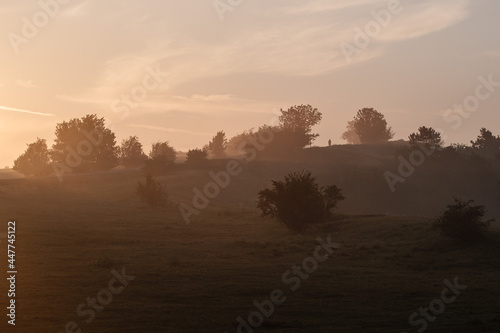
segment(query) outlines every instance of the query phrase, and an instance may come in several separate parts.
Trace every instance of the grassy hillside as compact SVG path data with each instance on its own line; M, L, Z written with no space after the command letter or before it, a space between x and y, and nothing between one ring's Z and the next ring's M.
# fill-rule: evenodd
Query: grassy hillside
M0 180L0 209L4 220L17 220L18 314L16 329L20 332L63 332L67 322L75 321L84 332L237 332L237 317L246 317L257 308L251 302L267 300L274 289L283 289L286 299L256 332L417 332L408 322L411 314L440 296L445 281L459 277L468 288L428 326L427 332L498 332L500 328L499 244L498 229L494 229L490 240L475 247L462 248L437 234L425 216L449 202L453 189L434 187L435 183L418 183L425 175L425 165L394 194L387 189L380 171L393 162L393 148L381 147L379 152L361 147L331 147L309 150L289 162L261 161L244 165L244 171L187 226L176 208L151 209L134 195L136 183L144 177L140 171L67 176L61 184L56 178ZM255 208L256 192L286 172L307 167L319 176L320 183L336 182L343 189L347 198L336 221L310 230L303 236L294 235L273 220L261 218ZM179 170L158 179L167 186L174 202L190 203L194 186L200 188L210 180L208 172L225 166L226 161L218 161L205 170ZM123 269L135 278L89 323L75 313L78 306L108 286L112 269ZM313 254L319 237L325 240L329 237L340 246L294 292L282 279L283 273ZM475 195L480 194L488 184L464 184ZM1 238L0 256L6 258L6 240ZM494 195L488 193L484 198L493 202ZM417 213L410 217L413 208Z

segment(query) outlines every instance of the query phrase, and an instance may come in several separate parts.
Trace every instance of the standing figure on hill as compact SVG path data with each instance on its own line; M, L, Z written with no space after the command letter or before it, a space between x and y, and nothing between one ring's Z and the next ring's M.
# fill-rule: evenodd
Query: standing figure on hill
M331 142L332 143L330 138L328 141L328 146L331 146Z

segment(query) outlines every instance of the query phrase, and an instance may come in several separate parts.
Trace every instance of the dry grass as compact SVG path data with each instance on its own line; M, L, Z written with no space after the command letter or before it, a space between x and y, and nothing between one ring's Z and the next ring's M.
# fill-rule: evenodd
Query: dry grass
M68 176L61 185L54 179L22 179L0 181L0 205L4 221L10 218L17 220L18 310L16 332L63 332L66 321L77 320L84 332L236 332L236 318L255 310L251 301L265 299L273 289L290 290L280 279L283 273L312 253L316 246L316 238L331 234L333 239L342 245L296 292L286 292L287 299L263 325L258 332L414 332L408 322L409 315L439 296L445 279L462 278L469 287L429 328L427 332L498 332L500 328L499 242L494 240L471 248L461 248L432 230L428 218L345 215L329 225L319 226L302 237L294 235L273 221L261 218L253 208L252 195L269 178L252 171L235 180L207 209L188 226L174 207L151 210L134 196L135 186L142 176L138 171L96 175ZM106 286L111 277L110 270L125 267L136 279L88 325L75 312L77 306ZM191 170L160 178L176 201L190 202L192 186L201 186L208 178L205 173ZM0 257L6 259L5 240L1 240Z

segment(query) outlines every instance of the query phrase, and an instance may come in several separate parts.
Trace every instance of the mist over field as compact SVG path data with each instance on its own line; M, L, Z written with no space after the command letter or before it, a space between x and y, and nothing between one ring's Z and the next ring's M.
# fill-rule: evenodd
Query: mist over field
M42 0L28 3L6 0L0 4L0 133L0 237L2 332L112 333L117 332L218 332L222 333L285 332L498 332L500 328L500 264L500 82L499 3L493 0L391 1L383 0L243 1L223 0L149 1Z

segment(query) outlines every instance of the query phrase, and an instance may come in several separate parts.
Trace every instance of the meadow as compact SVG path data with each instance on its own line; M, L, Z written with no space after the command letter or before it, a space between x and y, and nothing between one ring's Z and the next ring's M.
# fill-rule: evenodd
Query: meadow
M218 161L205 168L179 169L155 178L168 188L171 203L168 207L153 209L136 197L135 188L144 175L141 170L125 170L92 174L66 175L62 183L55 177L0 180L0 208L5 227L8 219L17 221L16 249L18 271L16 332L33 332L238 332L238 317L245 319L258 308L253 303L268 300L274 289L282 290L285 298L254 332L417 332L424 324L410 326L409 317L440 297L447 280L453 283L454 279L467 286L440 314L427 321L426 332L498 332L500 328L500 237L498 225L494 225L488 239L480 244L464 247L442 236L432 226L432 219L454 195L470 195L495 215L498 204L492 174L468 175L465 169L446 175L432 163L425 164L393 194L387 187L382 172L394 167L394 147L382 146L376 150L352 146L306 149L304 154L287 161L259 161L243 166L244 171L187 225L175 205L191 202L194 188L210 182L208 171L222 169L227 161ZM335 183L343 189L347 200L341 204L334 220L310 229L303 235L296 235L272 219L262 218L255 206L257 192L287 172L306 168L316 174L321 184ZM319 238L339 243L339 247L293 290L293 284L284 282L283 274L313 255ZM132 279L94 316L77 314L77 308L109 287L108 282L123 269ZM6 238L1 238L0 256L6 259Z

